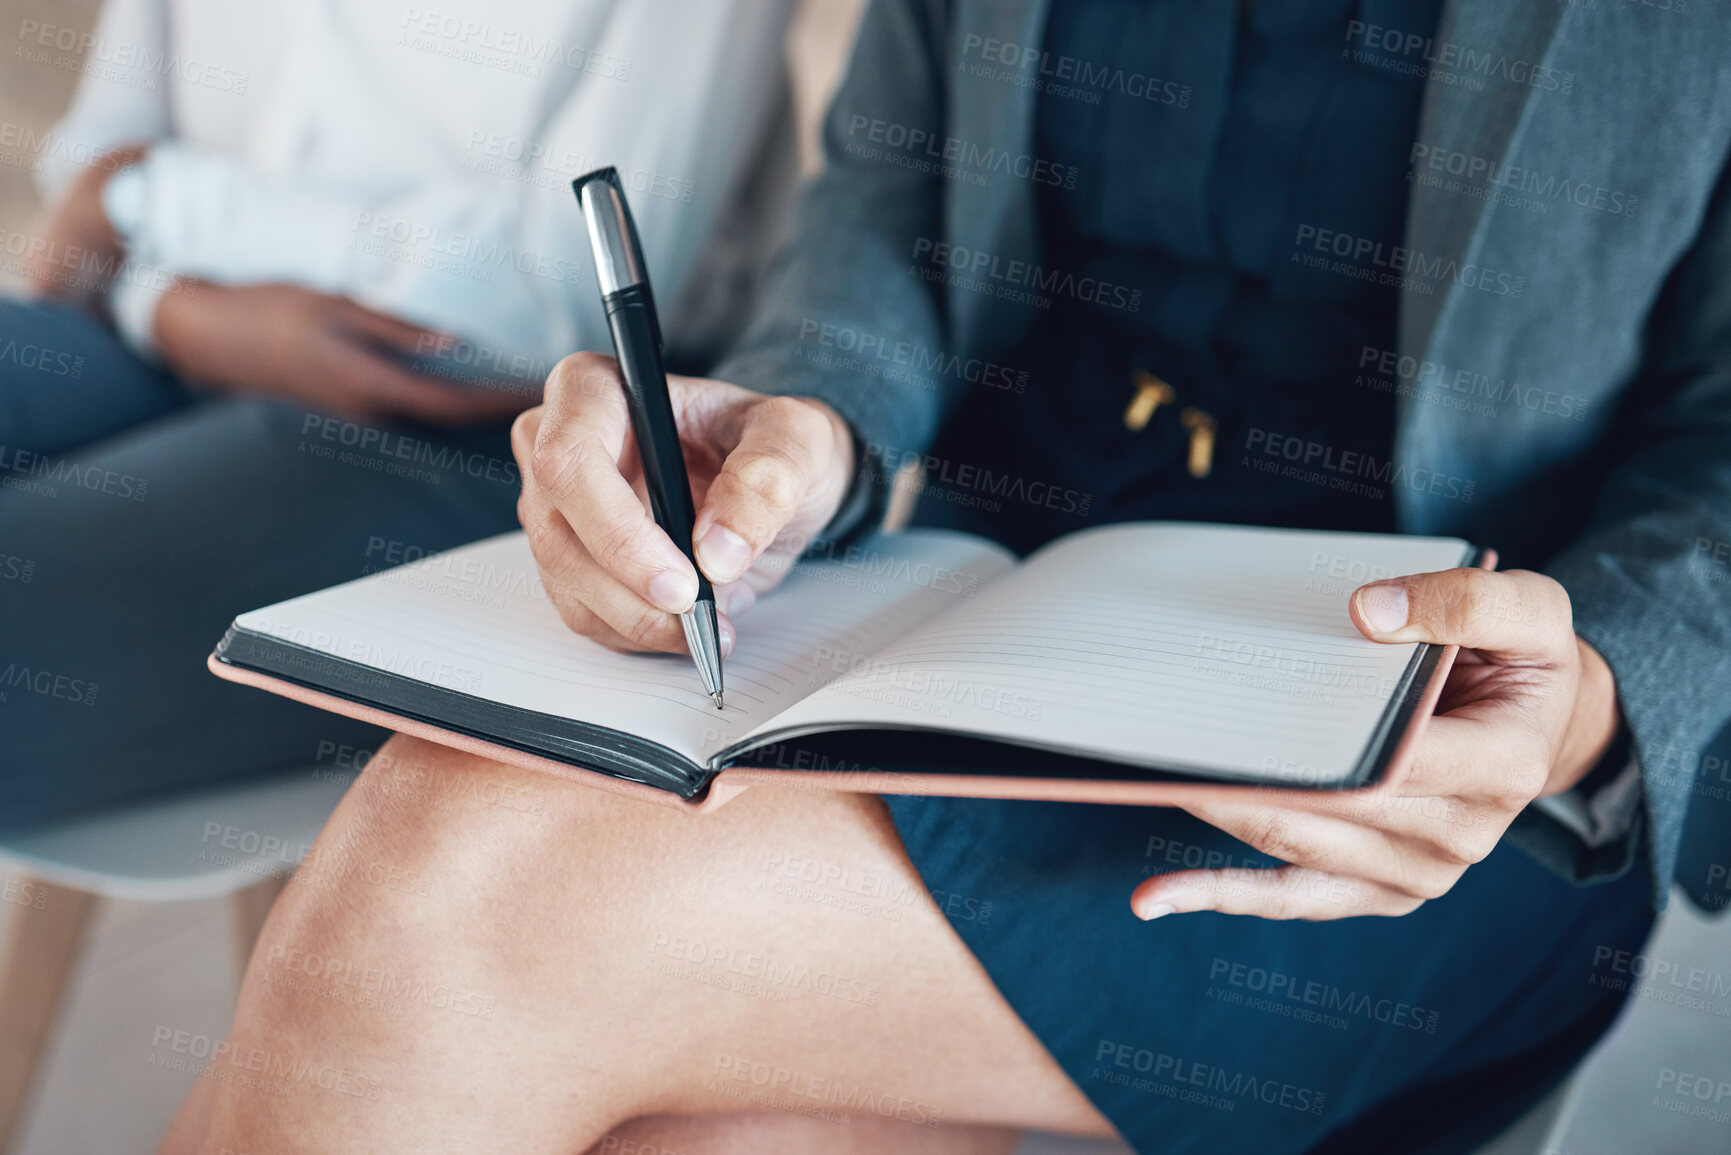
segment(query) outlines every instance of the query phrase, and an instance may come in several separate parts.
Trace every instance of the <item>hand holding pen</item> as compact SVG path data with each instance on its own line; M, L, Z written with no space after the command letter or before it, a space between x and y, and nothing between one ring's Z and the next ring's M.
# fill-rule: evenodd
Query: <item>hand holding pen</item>
M734 642L733 620L784 576L794 560L834 515L853 475L852 440L844 420L815 399L768 396L714 380L668 377L666 391L694 514L689 533L667 532L651 513L651 488L618 362L588 352L565 358L549 377L542 405L521 415L512 429L513 450L525 481L518 511L552 600L571 629L615 650L688 652L682 617L699 601L700 573L715 587L718 650L725 657Z

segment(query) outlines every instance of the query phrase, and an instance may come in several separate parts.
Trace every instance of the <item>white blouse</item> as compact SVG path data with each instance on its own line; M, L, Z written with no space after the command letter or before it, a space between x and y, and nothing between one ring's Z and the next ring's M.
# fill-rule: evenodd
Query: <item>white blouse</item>
M570 179L597 166L615 165L627 182L671 340L678 341L684 312L703 312L702 292L686 294L687 282L711 247L740 254L739 236L774 223L741 219L779 208L743 194L767 157L793 163L773 138L787 127L783 41L794 0L295 0L107 0L72 108L45 144L38 172L45 196L61 191L94 150L150 141L148 159L105 200L128 242L130 260L111 296L117 320L133 347L148 351L156 301L172 274L187 274L226 283L289 282L334 293L472 342L485 355L550 360L577 349L610 347ZM738 283L718 275L718 293Z

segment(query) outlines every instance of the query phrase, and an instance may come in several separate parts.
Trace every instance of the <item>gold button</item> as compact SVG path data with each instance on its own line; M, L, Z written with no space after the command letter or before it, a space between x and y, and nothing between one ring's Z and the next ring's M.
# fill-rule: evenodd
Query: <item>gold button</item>
M1181 411L1180 420L1190 433L1188 460L1188 471L1193 478L1205 478L1211 471L1217 425L1216 420L1200 409L1190 407Z
M1137 370L1131 375L1136 390L1123 416L1125 426L1135 433L1147 427L1159 405L1172 403L1176 396L1174 388L1159 377L1142 370Z

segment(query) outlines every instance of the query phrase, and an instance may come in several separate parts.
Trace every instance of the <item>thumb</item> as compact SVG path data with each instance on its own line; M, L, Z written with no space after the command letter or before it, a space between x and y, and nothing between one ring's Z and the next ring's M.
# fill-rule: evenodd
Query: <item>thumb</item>
M728 450L721 469L708 489L693 531L697 564L716 585L733 581L744 574L816 493L836 489L832 503L839 502L841 486L833 484L835 476L845 476L836 459L849 453L852 446L840 421L826 405L798 398L773 395L751 403L744 411L736 443Z
M1468 567L1385 580L1360 587L1352 596L1350 609L1354 623L1368 639L1385 643L1421 642L1458 645L1497 656L1538 658L1561 657L1574 646L1571 603L1562 585L1544 575L1522 570L1495 572Z

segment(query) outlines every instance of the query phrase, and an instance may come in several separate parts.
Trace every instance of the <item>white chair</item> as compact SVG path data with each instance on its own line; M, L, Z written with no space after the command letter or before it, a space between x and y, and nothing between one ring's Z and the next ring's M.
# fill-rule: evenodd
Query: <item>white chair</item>
M0 899L11 906L12 928L0 957L0 1154L12 1149L70 976L75 973L86 930L103 898L166 903L232 896L233 945L240 974L265 917L287 877L314 840L349 785L346 777L304 770L293 774L196 791L75 820L0 834Z

